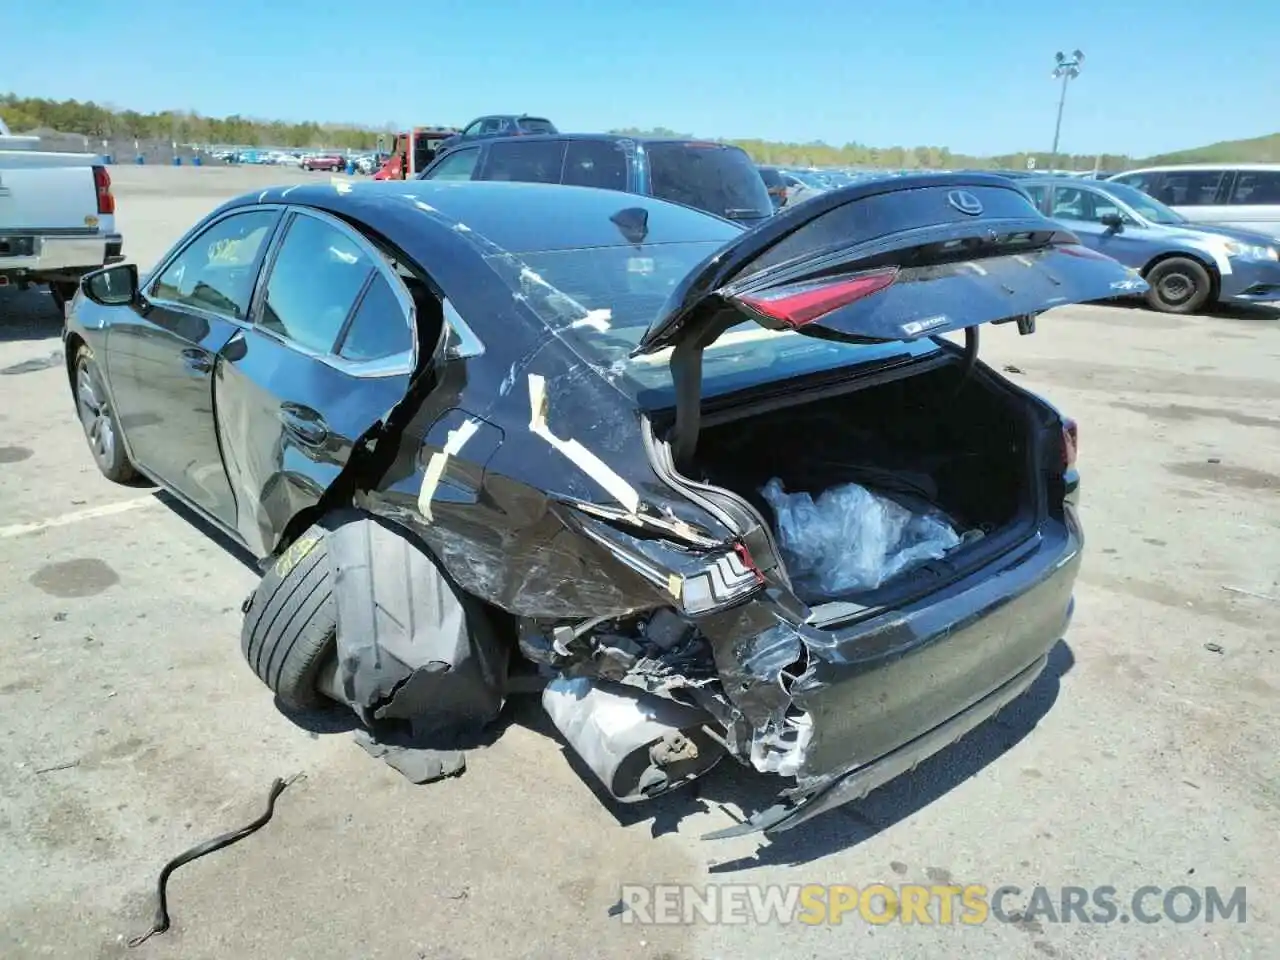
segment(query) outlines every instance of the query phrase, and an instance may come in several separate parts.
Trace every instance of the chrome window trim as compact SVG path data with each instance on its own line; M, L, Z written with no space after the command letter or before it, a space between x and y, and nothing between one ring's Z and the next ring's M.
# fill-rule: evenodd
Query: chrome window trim
M242 330L251 329L304 356L321 361L332 368L352 377L381 378L412 374L415 369L419 347L415 303L404 284L387 263L384 254L361 233L339 218L316 209L279 203L264 203L237 207L193 227L175 245L148 277L145 287L149 303L232 324ZM266 293L266 283L289 226L296 216L309 216L326 223L346 235L370 257L375 273L380 273L387 279L409 325L412 345L410 350L374 360L356 361L306 348L254 322ZM154 297L150 294L167 268L204 232L230 217L261 211L275 212L277 217L259 255L258 269L246 318L238 318L187 303ZM485 345L447 297L441 297L443 316L447 331L445 360L467 359L485 354ZM367 293L371 279L362 288L352 307L353 314ZM353 318L349 314L344 326Z
M481 356L485 351L484 344L470 326L466 323L448 298L444 297L442 302L445 324L450 333L446 347L446 360L464 359Z
M253 329L301 355L317 360L346 375L359 378L380 378L411 375L415 369L419 346L416 319L416 307L407 289L387 263L384 255L368 238L341 219L313 208L291 207L287 211L273 241L268 260L263 267L263 275L267 282L262 283L250 313L251 318L258 316L265 300L267 287L277 256L287 237L289 227L299 217L307 217L320 221L348 238L369 258L372 269L354 300L339 331L347 326L363 301L374 275L380 274L387 280L408 324L412 347L408 350L373 360L349 360L329 351L319 351L301 344L253 322Z

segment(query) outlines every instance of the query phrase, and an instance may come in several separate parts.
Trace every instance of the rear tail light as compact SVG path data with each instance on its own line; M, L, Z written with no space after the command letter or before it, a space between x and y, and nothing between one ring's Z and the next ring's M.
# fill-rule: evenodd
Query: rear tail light
M733 550L722 555L707 565L702 571L686 573L682 578L673 574L667 585L674 595L679 587L677 598L687 614L700 614L728 606L751 594L764 583L764 578L744 544L736 543Z
M897 275L897 268L888 270L792 285L767 291L761 294L737 297L738 302L764 319L775 321L776 325L794 329L815 321L832 312L885 289L893 283Z
M1071 469L1076 463L1078 452L1078 423L1070 418L1063 420L1062 431L1062 462L1064 471Z
M93 166L93 172L97 202L97 211L99 215L113 215L115 210L115 200L111 190L111 180L107 169L103 166Z

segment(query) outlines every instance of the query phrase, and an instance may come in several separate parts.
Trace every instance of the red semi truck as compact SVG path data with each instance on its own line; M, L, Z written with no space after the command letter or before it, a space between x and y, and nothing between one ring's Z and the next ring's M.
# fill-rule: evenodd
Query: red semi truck
M416 127L396 135L389 156L374 175L375 180L404 179L413 178L430 164L440 144L457 133L457 129L444 127Z

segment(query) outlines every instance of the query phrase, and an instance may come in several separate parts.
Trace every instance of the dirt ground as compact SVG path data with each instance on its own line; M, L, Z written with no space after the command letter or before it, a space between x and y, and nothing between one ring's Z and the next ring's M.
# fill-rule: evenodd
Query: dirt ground
M344 724L306 729L284 717L238 654L239 605L256 579L242 558L161 494L111 485L96 472L75 418L60 358L60 319L44 291L0 295L0 715L0 956L7 958L449 958L776 958L781 957L1192 958L1280 957L1276 824L1280 822L1280 377L1280 311L1264 310L1175 319L1134 307L1066 307L1043 317L1033 338L999 327L984 334L983 358L1079 419L1087 548L1074 624L1036 687L966 739L873 795L768 843L752 837L707 843L699 835L732 822L723 807L766 802L773 785L724 763L693 792L625 810L606 805L571 767L533 709L514 703L511 722L490 747L472 753L463 777L417 788L362 751ZM875 925L849 914L841 924L635 925L613 911L623 884L876 884L1017 885L1004 911L1026 910L1035 888L1115 886L1123 907L1139 887L1248 890L1245 922L1217 920L1089 923L1033 912L1011 922ZM147 266L219 199L272 182L328 176L276 170L115 167L120 222L129 255ZM169 889L174 928L131 951L124 941L149 926L157 871L172 855L259 815L273 778L301 772L263 831L176 871Z

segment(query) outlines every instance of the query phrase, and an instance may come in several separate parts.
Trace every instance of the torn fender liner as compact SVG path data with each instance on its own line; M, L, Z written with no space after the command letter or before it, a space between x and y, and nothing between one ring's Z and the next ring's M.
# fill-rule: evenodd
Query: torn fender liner
M461 774L465 768L465 754L460 750L442 749L381 742L368 730L358 730L355 735L356 743L372 756L383 760L413 783L422 784Z
M447 734L458 736L476 733L500 714L508 652L482 607L470 598L460 597L429 556L393 526L362 515L335 528L330 535L328 555L333 568L337 621L338 682L343 698L369 727L382 720L410 720L415 738Z

